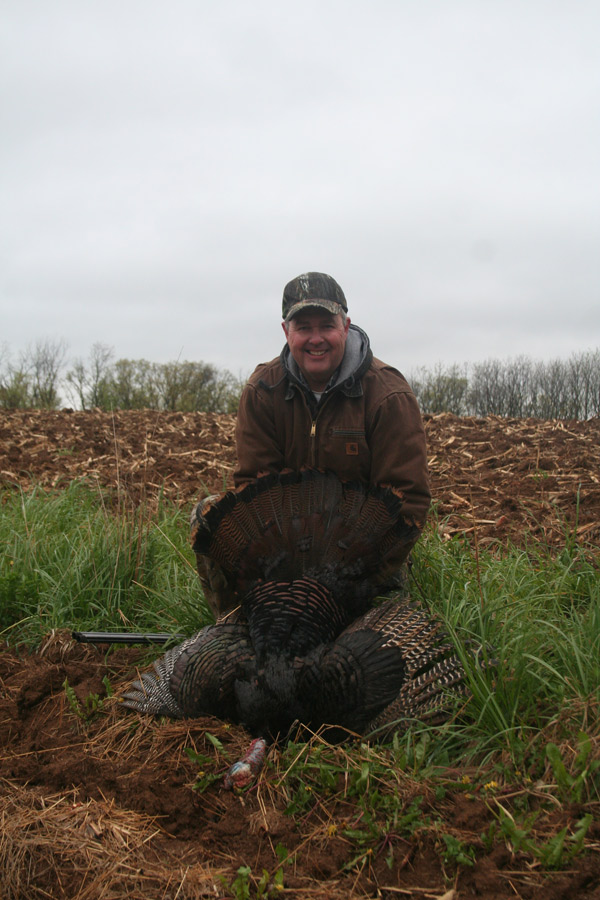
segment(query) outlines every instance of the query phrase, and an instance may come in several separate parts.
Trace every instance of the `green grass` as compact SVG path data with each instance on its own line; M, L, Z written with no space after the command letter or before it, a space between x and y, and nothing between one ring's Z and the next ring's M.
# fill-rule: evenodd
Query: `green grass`
M524 549L513 546L495 547L478 553L464 540L443 541L432 528L415 549L413 593L443 620L460 650L470 643L483 647L482 660L495 657L494 671L487 674L464 652L464 663L469 672L473 695L467 719L458 724L463 753L481 759L482 755L506 752L518 764L522 765L530 743L542 729L565 718L565 734L573 730L573 718L565 713L567 705L580 720L580 728L587 727L586 711L596 708L600 699L600 572L597 558L568 539L558 554L533 543Z
M473 697L455 721L440 729L416 728L409 733L409 740L426 749L422 764L508 765L517 771L549 769L545 743L571 740L570 771L575 772L578 749L572 735L598 733L597 714L600 698L600 575L597 560L568 534L558 552L532 542L526 547L494 546L477 551L464 539L441 540L434 521L414 551L411 592L443 621L464 660ZM61 491L5 491L1 496L0 540L5 552L0 563L0 637L9 643L34 645L52 629L105 630L131 629L190 634L212 619L202 595L188 536L188 511L160 501L157 507L125 510L111 506L107 498L84 482L74 482ZM483 647L476 664L468 647Z
M186 513L162 502L152 513L146 508L115 512L108 504L105 497L81 482L72 482L64 491L48 492L38 488L26 493L7 491L1 495L0 542L4 549L0 564L0 637L11 643L35 643L44 634L53 629L102 630L107 631L124 629L191 633L211 618L200 589L193 553L189 545Z

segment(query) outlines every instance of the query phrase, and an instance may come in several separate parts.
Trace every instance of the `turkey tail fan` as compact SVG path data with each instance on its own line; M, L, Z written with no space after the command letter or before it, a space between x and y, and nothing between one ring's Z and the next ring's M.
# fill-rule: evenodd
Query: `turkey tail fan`
M390 573L402 565L420 532L418 526L401 515L402 499L392 488L364 486L358 483L342 482L334 473L311 469L300 471L262 476L237 491L230 491L203 512L192 533L192 546L197 556L209 556L222 568L232 590L241 596L257 581L290 581L308 576L327 584L337 594L345 593L370 599L376 595Z

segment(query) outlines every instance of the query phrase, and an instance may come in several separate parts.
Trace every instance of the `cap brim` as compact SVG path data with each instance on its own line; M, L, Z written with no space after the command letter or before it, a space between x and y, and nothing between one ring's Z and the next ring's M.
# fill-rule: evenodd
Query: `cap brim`
M323 309L334 315L340 314L344 312L343 307L338 303L334 301L318 299L309 299L297 303L292 306L288 312L284 321L287 322L297 314L307 309L314 308Z

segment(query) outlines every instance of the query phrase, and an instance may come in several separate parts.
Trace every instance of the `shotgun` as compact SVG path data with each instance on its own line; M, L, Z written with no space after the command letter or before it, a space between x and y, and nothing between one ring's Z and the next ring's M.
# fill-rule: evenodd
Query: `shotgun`
M75 640L81 643L104 644L121 644L132 645L141 644L145 645L152 644L164 644L170 641L179 642L185 639L185 635L162 633L110 632L97 632L73 631L72 636Z

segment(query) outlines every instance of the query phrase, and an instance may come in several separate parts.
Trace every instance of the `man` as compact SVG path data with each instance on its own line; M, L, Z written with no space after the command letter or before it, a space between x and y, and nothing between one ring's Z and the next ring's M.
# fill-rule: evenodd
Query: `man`
M402 515L422 529L430 503L424 430L417 402L405 378L394 368L373 357L367 334L349 321L346 298L339 284L329 275L312 272L294 278L284 288L282 310L286 343L279 357L256 368L242 394L237 418L236 435L238 466L233 479L238 486L261 474L311 466L332 470L343 480L359 480L368 485L388 485L403 493Z
M236 425L237 467L233 478L238 487L263 474L312 467L334 471L340 479L389 486L403 499L401 513L408 524L422 530L430 503L425 436L418 404L405 378L395 369L372 356L368 336L348 319L346 297L337 282L329 275L312 272L294 278L284 288L282 310L286 344L278 358L256 367L241 396ZM207 557L199 556L198 567L205 595L217 619L236 605L219 568ZM191 518L193 531L202 521L202 511L213 498L209 498L198 506ZM404 570L397 572L396 588L404 585ZM412 545L406 545L406 556Z

